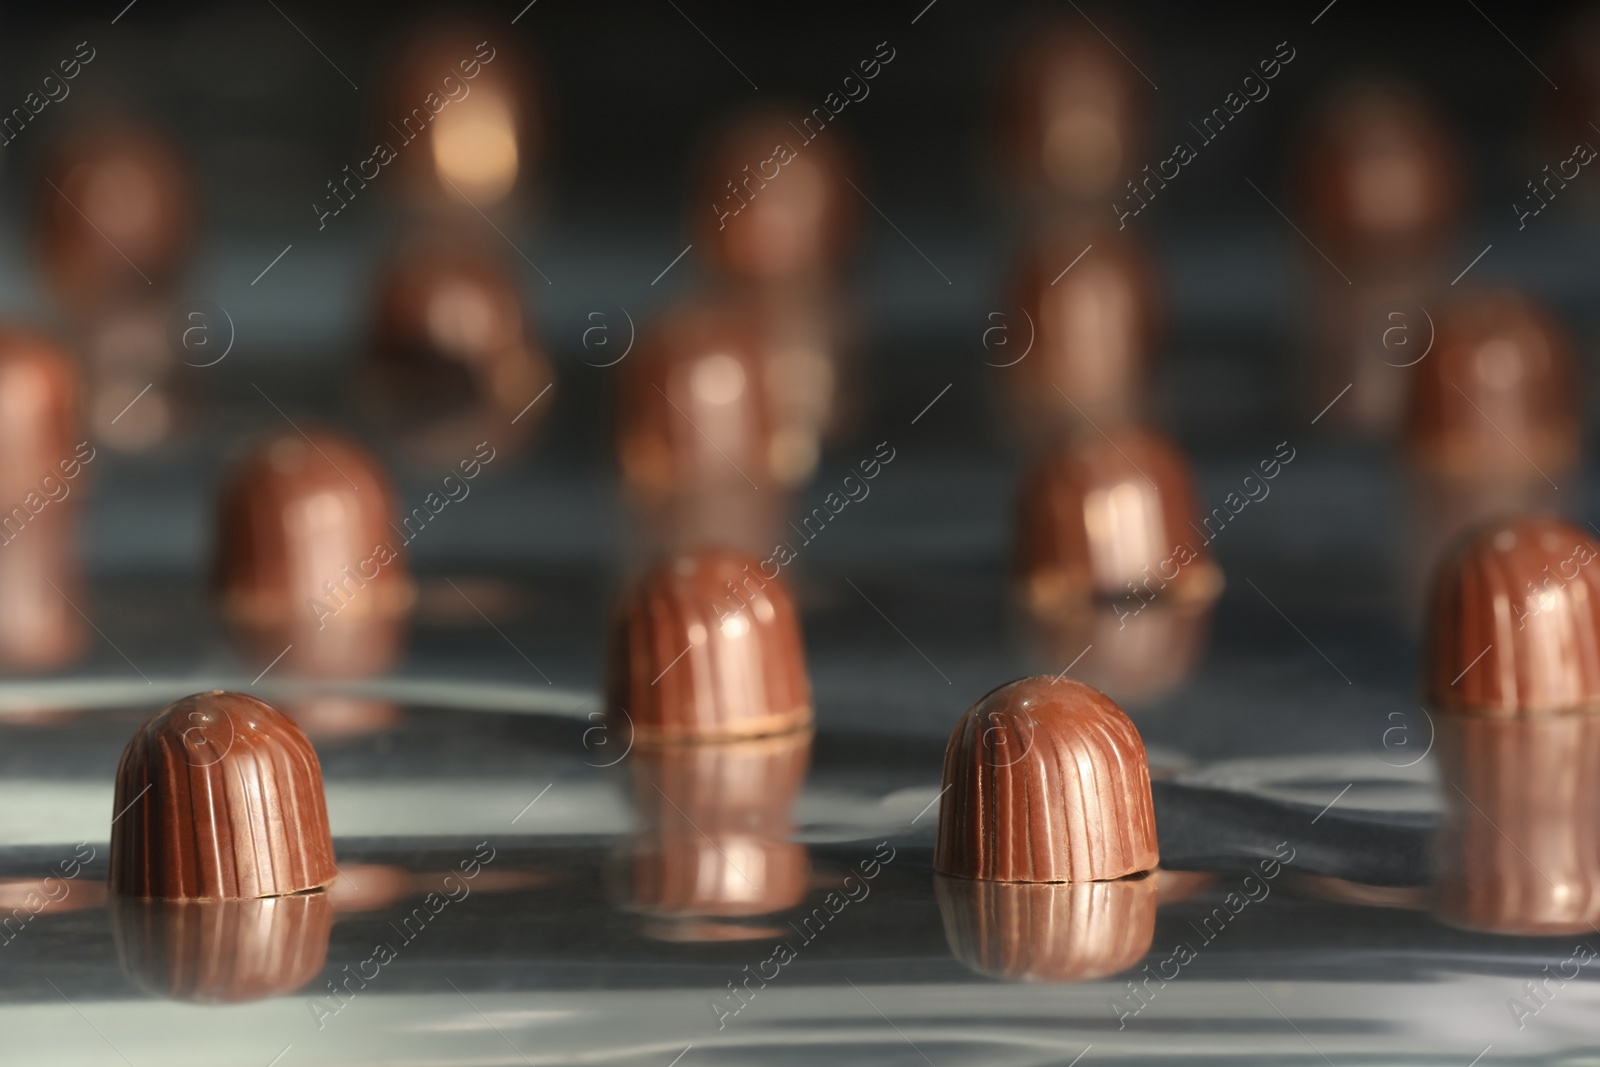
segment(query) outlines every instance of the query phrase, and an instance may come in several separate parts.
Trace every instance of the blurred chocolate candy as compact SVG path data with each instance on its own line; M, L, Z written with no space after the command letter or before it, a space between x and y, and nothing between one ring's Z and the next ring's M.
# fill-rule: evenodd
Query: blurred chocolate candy
M290 429L258 443L230 468L220 492L216 579L223 612L253 658L264 666L282 653L287 670L322 676L360 675L386 669L398 655L415 592L405 560L404 542L426 525L426 517L404 516L403 527L394 525L395 495L379 460L354 441L325 429L312 429L303 434Z
M951 951L962 963L982 974L1011 981L1064 983L1091 980L1124 971L1143 959L1153 941L1158 899L1156 877L1144 874L1113 880L1049 884L1000 882L934 875L935 891Z
M1209 601L1221 589L1221 573L1211 559L1188 465L1177 448L1154 430L1124 424L1101 432L1087 430L1043 456L1023 486L1019 512L1015 574L1022 601L1035 612L1045 613L1102 602L1122 602L1118 616L1141 613L1146 604Z
M509 451L524 443L551 411L554 370L533 334L517 278L500 256L478 242L439 233L417 238L397 251L380 278L370 345L356 377L357 398L397 447L417 462L433 467L452 467L484 441Z
M140 727L125 749L117 771L111 839L111 890L128 897L215 901L285 896L323 888L337 877L319 762L309 741L293 722L266 703L246 695L218 690L187 697L168 705Z
M26 672L54 670L77 661L89 646L89 623L81 613L88 603L80 544L81 513L74 500L49 503L40 513L29 518L24 528L17 528L26 507L0 516L0 670Z
M473 208L490 211L526 194L545 135L539 106L543 96L530 59L507 34L448 15L414 27L398 45L387 64L380 92L374 148L369 158L345 170L323 202L329 210L339 210L388 167L398 170L405 193L414 205L474 214Z
M818 455L814 440L794 441L776 432L777 420L764 384L759 327L751 314L725 302L698 302L671 310L640 339L637 352L618 366L617 449L625 482L635 492L649 495L694 492L740 485L762 492L797 484L811 474Z
M839 130L824 130L808 113L779 110L748 114L721 131L702 164L697 196L689 210L697 241L717 270L733 278L762 283L811 282L835 272L853 242L859 210L858 194L848 186L857 169Z
M620 601L614 614L607 666L608 700L638 741L752 737L787 732L807 726L812 720L811 696L798 618L791 595L776 569L769 577L756 557L725 550L708 549L663 561L638 580Z
M1101 203L1120 194L1124 182L1132 177L1143 136L1143 81L1129 60L1115 50L1106 37L1087 24L1062 22L1033 27L1027 40L1008 65L998 119L1000 168L1012 185L1029 200L1060 204ZM1118 40L1131 41L1130 35L1114 33Z
M1512 718L1451 715L1437 719L1438 747L1447 811L1436 844L1439 916L1445 921L1468 929L1523 936L1588 934L1600 920L1600 796L1593 787L1600 770L1600 718L1592 705L1577 713Z
M803 730L747 741L636 746L631 758L635 805L641 824L628 849L627 906L655 920L652 929L677 929L708 920L736 920L786 910L803 900L810 881L806 846L791 840L791 809L803 786L811 747L811 731Z
M321 972L325 962L335 913L328 893L314 892L246 900L161 900L118 898L112 903L111 916L118 958L124 973L140 987L172 1000L218 1004L240 1003L288 994L305 986Z
M35 200L36 243L47 283L62 306L77 312L168 288L177 281L188 260L200 211L196 178L178 146L163 130L134 119L102 119L78 125L48 150Z
M1451 712L1508 717L1600 711L1600 564L1600 542L1585 531L1554 517L1531 517L1494 522L1473 535L1442 566L1436 579L1424 675L1427 694L1434 707Z
M985 361L998 369L1004 403L1016 433L1026 442L1045 443L1088 423L1134 417L1141 411L1157 328L1155 280L1146 255L1135 239L1107 228L1072 224L1048 233L1024 253L1015 289L1016 307L989 317L992 325L984 332Z
M81 389L72 359L63 346L49 338L14 328L0 328L0 507L19 506L30 492L43 500L61 483L73 488L81 487L82 460L93 457L94 451L84 440L80 418Z
M1567 335L1548 315L1519 293L1492 290L1463 297L1436 313L1433 351L1415 367L1406 421L1406 441L1413 464L1421 471L1456 482L1541 482L1564 475L1576 464L1581 444L1576 365Z
M1300 155L1302 193L1312 234L1336 260L1356 269L1392 272L1433 254L1458 219L1462 198L1462 164L1453 133L1425 100L1402 86L1379 83L1354 83L1340 88L1314 115Z
M1212 598L1149 603L1134 597L1067 606L1059 610L1023 613L1021 622L1030 654L1041 669L1053 673L1070 669L1072 675L1114 697L1119 703L1130 707L1154 702L1174 692L1191 676L1205 646L1213 608Z
M1008 882L1071 882L1115 879L1156 868L1158 858L1152 795L1144 745L1137 729L1117 705L1099 691L1071 679L1037 676L1014 681L987 694L961 717L947 744L934 869L961 878Z

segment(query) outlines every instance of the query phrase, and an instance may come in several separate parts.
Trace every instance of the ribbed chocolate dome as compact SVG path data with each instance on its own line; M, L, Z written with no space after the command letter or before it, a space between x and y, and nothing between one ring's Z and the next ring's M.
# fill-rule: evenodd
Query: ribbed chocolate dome
M764 578L761 560L735 552L708 550L672 558L647 573L623 598L616 612L609 652L608 679L609 701L641 742L655 739L752 737L795 730L811 722L812 706L799 624L791 596L780 576Z
M935 875L935 889L951 951L963 963L980 973L1013 981L1070 982L1093 979L1126 970L1144 957L1153 940L1158 899L1156 878L1147 874L1108 881L1038 884L983 881Z
M1600 561L1600 543L1587 532L1554 517L1530 517L1496 523L1471 536L1441 567L1435 585L1424 683L1432 703L1444 709L1502 715L1600 709Z
M1538 936L1589 933L1600 920L1600 796L1593 787L1600 772L1600 716L1584 713L1517 719L1458 716L1439 717L1437 746L1448 811L1437 839L1438 907L1441 918L1453 925L1496 933Z
M1035 611L1049 611L1098 599L1157 598L1169 605L1182 601L1210 599L1220 588L1222 578L1205 544L1189 466L1177 448L1154 430L1127 425L1107 431L1109 436L1090 430L1044 456L1025 483L1020 501L1015 569L1022 600Z
M995 689L966 712L953 731L946 752L934 869L955 876L1010 882L1055 882L1107 880L1149 870L1159 862L1146 752L1137 729L1116 704L1095 689L1069 679L1037 675Z
M217 900L280 896L325 887L337 876L319 763L310 742L292 721L262 701L239 693L212 691L177 700L147 721L131 739L118 766L112 827L110 884L115 892L134 897Z
M252 900L199 901L141 900L121 897L113 901L110 915L121 968L137 985L170 999L206 1003L238 1003L288 994L306 985L323 969L335 914L329 895L321 892Z

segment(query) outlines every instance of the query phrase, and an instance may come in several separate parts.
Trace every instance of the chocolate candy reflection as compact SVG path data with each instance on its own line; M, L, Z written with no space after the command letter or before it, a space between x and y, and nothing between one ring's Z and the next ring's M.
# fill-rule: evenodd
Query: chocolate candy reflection
M117 771L112 830L110 883L114 892L131 897L183 900L234 900L302 893L327 886L337 876L319 763L310 742L293 722L263 701L238 693L214 691L183 698L161 710L141 727L126 747Z
M802 788L810 755L811 733L803 730L775 737L714 744L643 745L634 750L631 767L641 828L632 838L627 863L627 907L650 917L652 934L668 940L730 939L735 932L762 937L766 929L730 921L786 910L803 900L810 880L806 847L791 840L791 809Z
M1600 569L1593 563L1600 554L1600 543L1587 532L1553 517L1533 517L1496 522L1473 535L1443 564L1436 579L1424 675L1427 695L1435 707L1452 712L1508 717L1600 711Z
M1153 941L1157 908L1157 884L1152 874L1113 880L1054 884L1020 884L934 876L934 886L951 952L963 963L979 973L1012 981L1077 983L1127 970L1143 958Z
M348 170L326 202L327 210L341 210L346 199L354 198L384 168L395 166L413 203L472 212L472 207L489 210L512 199L533 169L543 132L537 102L542 98L529 59L513 48L505 36L450 17L416 27L399 46L386 69L376 132L379 143L371 158Z
M395 496L380 462L357 443L327 430L309 429L304 435L290 430L262 441L232 466L221 489L216 571L222 610L253 658L264 666L292 644L281 665L292 671L319 676L359 675L384 670L397 658L415 592L402 552L403 538L391 523Z
M61 304L78 312L172 285L186 264L194 238L198 213L197 183L178 146L163 132L138 120L94 121L70 131L48 151L35 201L36 240L46 281Z
M790 593L780 576L765 577L756 557L724 550L706 550L666 560L641 577L620 601L614 613L607 669L608 700L638 741L751 737L789 732L809 724L812 717L811 695L797 614Z
M1600 800L1592 786L1600 772L1600 719L1592 707L1580 712L1513 718L1454 715L1438 717L1438 750L1449 808L1437 842L1439 917L1454 925L1494 933L1536 936L1589 933L1600 920Z
M998 118L1000 163L1011 183L1030 199L1069 203L1100 202L1115 195L1134 169L1134 156L1143 137L1142 83L1128 61L1111 48L1106 39L1086 26L1064 23L1038 27L1010 64Z
M1023 440L1044 444L1090 422L1123 419L1139 414L1157 329L1154 273L1136 240L1112 230L1074 224L1047 235L1024 254L1015 288L1016 305L985 332L986 361L1000 369L1003 401Z
M542 422L553 401L546 393L554 382L553 368L536 341L524 311L520 284L501 258L477 242L438 234L416 239L399 250L380 276L371 344L356 377L357 398L383 430L410 458L429 467L450 467L486 439L499 448L513 449L526 441Z
M697 241L717 269L732 277L762 283L812 282L833 273L851 246L859 211L857 194L847 184L856 169L837 130L819 137L809 116L799 112L767 111L743 116L719 135L702 165L696 200L689 206Z
M1117 705L1098 691L1071 679L1040 676L1018 680L988 693L960 718L947 745L942 783L947 794L941 805L934 864L936 871L965 878L1009 882L1066 882L1110 880L1153 869L1158 861L1152 796L1144 746L1137 729Z
M1395 271L1432 254L1456 220L1462 200L1460 158L1452 133L1427 102L1401 86L1360 83L1343 87L1317 112L1302 152L1301 184L1311 230L1335 258L1361 269Z
M220 1004L239 1003L292 993L314 979L324 966L335 914L329 896L321 891L262 899L242 900L164 900L114 899L110 913L120 967L133 982L154 994L176 1000Z
M724 303L698 303L678 307L646 333L634 354L618 367L617 452L625 481L634 492L647 495L696 492L733 486L764 490L796 484L809 475L816 461L816 445L803 440L799 449L775 431L776 421L764 384L761 339L756 321L746 312Z
M1222 579L1201 538L1191 474L1181 453L1156 431L1124 425L1100 433L1085 430L1074 441L1043 456L1025 483L1020 501L1015 572L1020 597L1030 610L1044 614L1087 606L1096 601L1118 602L1118 617L1142 615L1147 606L1208 602L1220 590Z

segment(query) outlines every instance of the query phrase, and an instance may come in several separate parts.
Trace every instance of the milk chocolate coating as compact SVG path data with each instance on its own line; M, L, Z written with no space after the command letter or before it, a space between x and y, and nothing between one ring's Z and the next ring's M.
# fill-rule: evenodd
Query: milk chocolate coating
M986 361L995 367L1015 430L1025 441L1046 443L1090 422L1125 419L1141 412L1157 328L1155 275L1137 239L1111 229L1074 223L1045 234L1023 256L1015 288L1015 308L1007 311L1004 321L991 318L992 326L1004 326L1004 334L986 333Z
M668 559L644 575L621 600L615 612L608 655L608 699L640 741L753 737L793 731L810 723L813 709L799 622L791 595L781 577L766 578L756 557L729 551L709 549Z
M319 762L309 740L291 720L254 697L218 690L187 697L168 705L140 727L124 751L117 772L111 842L111 890L124 896L178 900L237 900L288 895L325 887L337 877Z
M1068 983L1103 977L1128 969L1144 957L1153 940L1158 901L1157 882L1151 874L1107 881L1036 884L983 881L934 875L934 885L948 943L955 958L979 973L1011 981Z
M1600 562L1600 542L1585 531L1554 517L1530 517L1493 523L1468 539L1441 568L1436 579L1424 675L1429 699L1441 709L1495 716L1518 716L1600 710Z
M791 809L803 786L811 747L811 732L804 730L746 741L699 744L640 745L632 754L634 798L642 829L633 836L629 851L628 907L658 918L739 918L781 911L800 903L808 887L810 871L806 846L791 840Z
M1415 467L1459 482L1543 482L1573 468L1581 445L1576 364L1565 332L1531 301L1516 292L1496 291L1469 295L1436 312L1434 349L1415 367L1406 420L1406 442Z
M450 15L416 25L406 34L388 60L381 84L375 138L394 152L388 163L376 157L373 164L398 171L399 186L413 207L448 211L476 219L474 208L493 212L525 193L543 146L544 126L540 104L544 95L532 61L507 34ZM356 167L334 183L357 197L364 185ZM338 204L330 194L324 203Z
M1155 430L1127 425L1081 432L1074 441L1044 455L1024 484L1019 510L1015 572L1021 598L1033 611L1048 612L1067 607L1086 607L1092 602L1128 598L1126 612L1142 608L1146 600L1165 600L1168 606L1181 602L1209 600L1220 590L1221 576L1205 545L1189 466L1178 449Z
M1133 172L1143 137L1143 83L1134 67L1095 30L1083 23L1065 22L1038 26L1011 62L1001 96L997 125L1001 169L1012 185L1028 198L1063 203L1103 202L1117 196ZM1118 40L1129 41L1131 36L1112 32Z
M733 122L717 138L702 164L697 194L689 209L697 243L718 270L732 277L765 283L791 283L825 276L835 271L852 244L860 209L860 197L847 183L857 173L848 149L836 128L819 135L818 121L804 111L775 110L752 113Z
M784 447L764 382L760 335L754 319L744 310L721 302L688 304L669 312L640 338L637 350L618 366L617 448L624 479L633 491L648 494L696 492L733 486L766 490L798 483L810 474L816 453L798 454Z
M39 500L58 492L65 481L75 490L83 484L77 480L82 458L94 456L92 448L85 447L80 455L78 446L84 443L80 415L81 387L70 354L55 340L15 328L0 328L0 506L8 510L23 504L25 495L34 492Z
M132 981L153 993L175 1000L219 1004L241 1003L291 993L315 979L325 964L335 911L328 893L318 892L249 900L166 900L114 899L110 913L120 966Z
M1302 195L1313 236L1329 244L1329 252L1361 267L1386 270L1431 253L1456 222L1462 200L1461 159L1453 134L1427 102L1404 87L1377 83L1348 84L1329 99L1316 114L1300 154Z
M1515 719L1455 716L1437 717L1437 746L1448 809L1437 840L1438 910L1443 921L1473 930L1529 936L1590 933L1600 918L1600 805L1593 785L1600 770L1600 716L1590 712Z
M946 749L934 867L939 872L960 877L1005 882L1068 882L1109 880L1153 869L1158 862L1153 804L1144 746L1137 729L1117 705L1100 692L1071 679L1037 676L1014 681L991 692L970 708L956 725Z
M391 521L395 496L380 462L359 444L330 431L311 428L303 435L291 429L271 436L247 452L230 470L221 489L217 552L217 585L224 613L256 656L271 658L293 643L283 665L312 674L360 674L383 669L394 660L415 592L404 558L403 538Z
M77 126L48 150L35 200L35 238L47 283L60 303L71 309L81 309L172 285L188 261L199 214L198 185L185 157L164 131L140 121L102 119Z
M523 443L541 424L554 404L554 370L532 333L518 280L500 255L476 241L433 233L404 244L389 262L379 280L371 343L356 380L358 399L402 451L418 462L432 467L453 467L485 440L509 450Z

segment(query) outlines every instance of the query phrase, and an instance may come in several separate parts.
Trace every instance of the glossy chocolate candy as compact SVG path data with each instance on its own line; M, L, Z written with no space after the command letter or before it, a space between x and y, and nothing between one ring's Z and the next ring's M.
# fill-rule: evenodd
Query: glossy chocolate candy
M760 328L748 310L722 301L688 303L669 312L640 338L638 350L618 367L617 451L624 478L631 491L648 496L748 487L753 491L772 491L796 484L810 475L818 456L814 442L804 441L799 448L776 431L778 421L763 381L764 366Z
M746 738L787 732L807 726L812 720L811 696L797 611L781 575L766 576L757 557L724 550L708 549L668 559L650 570L626 593L615 611L608 657L608 701L625 726L639 742L681 739Z
M36 242L46 281L61 304L77 312L170 288L187 264L199 216L198 185L187 160L165 131L134 119L101 119L78 125L48 150L35 200Z
M1501 290L1464 295L1435 313L1436 333L1432 351L1415 368L1406 421L1406 442L1413 465L1427 474L1459 483L1519 482L1540 483L1559 478L1575 465L1581 444L1576 365L1569 338L1555 321L1522 294Z
M432 233L409 241L392 257L380 278L369 351L355 378L358 400L400 450L418 463L435 468L452 467L484 440L508 452L523 444L543 422L554 402L554 369L535 338L518 280L502 257L482 243L446 233Z
M1130 424L1108 428L1104 433L1089 429L1043 456L1023 485L1019 510L1014 577L1023 603L1041 615L1103 602L1126 602L1124 614L1139 614L1147 602L1173 604L1210 601L1222 587L1221 574L1208 552L1189 466L1176 446L1154 430Z
M858 195L848 184L856 170L840 131L819 129L816 121L803 112L778 110L753 113L734 121L719 135L703 162L696 197L688 212L697 240L714 267L730 278L766 284L814 282L835 272L852 245L860 209Z
M1073 223L1046 233L1024 253L1015 288L1015 305L985 331L985 361L995 368L1003 400L1015 432L1027 443L1048 443L1091 423L1131 418L1141 413L1151 358L1158 330L1156 283L1148 259L1135 238L1108 228Z
M1424 677L1427 695L1435 707L1450 712L1503 717L1600 712L1600 555L1600 543L1589 532L1554 517L1530 517L1492 523L1466 540L1440 569L1435 585Z
M175 900L240 900L302 893L327 886L337 877L319 763L310 742L293 722L266 703L246 695L218 690L187 697L168 705L140 727L124 751L117 773L112 829L110 885L123 896Z
M1063 22L1036 26L1010 63L1002 92L998 119L1000 167L1012 186L1029 200L1055 204L1101 204L1120 194L1124 182L1132 176L1143 137L1143 83L1135 67L1100 34L1083 22ZM1128 35L1113 34L1124 42Z
M1454 135L1426 101L1403 86L1380 83L1356 83L1342 87L1316 113L1301 153L1301 189L1310 230L1335 259L1362 271L1393 272L1433 255L1457 219L1462 201L1462 166Z
M1067 678L1039 676L1014 681L987 694L960 718L947 745L934 868L941 873L966 878L1004 882L1071 882L1115 879L1154 869L1158 862L1153 805L1144 745L1137 729L1117 705L1099 691Z
M223 611L254 659L265 665L282 652L284 668L323 677L357 675L386 669L397 656L415 591L405 560L402 527L393 524L395 495L380 462L359 444L331 431L313 428L304 434L288 429L255 445L230 470L221 489L216 563L217 585Z

